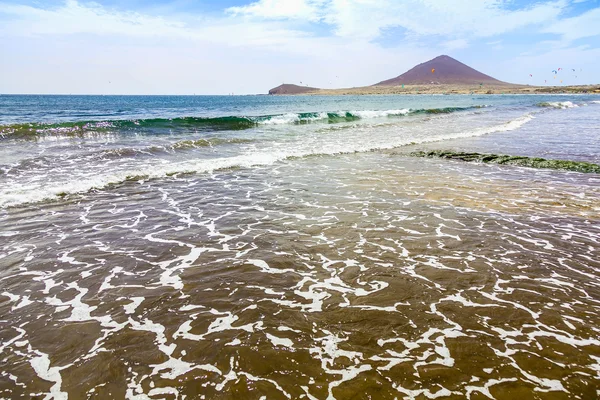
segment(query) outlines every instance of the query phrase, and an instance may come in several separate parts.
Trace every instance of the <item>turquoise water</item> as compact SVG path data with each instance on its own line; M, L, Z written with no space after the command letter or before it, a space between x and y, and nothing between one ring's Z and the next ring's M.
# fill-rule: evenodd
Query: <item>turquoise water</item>
M253 116L311 112L329 112L359 110L384 110L408 108L423 109L450 107L463 107L491 103L501 106L518 106L529 105L533 102L558 101L571 98L574 96L459 96L455 95L441 96L406 95L400 96L230 96L65 96L1 95L0 100L0 123L5 124L28 122L66 122L88 120L137 119L195 117ZM593 98L578 96L574 98Z
M532 154L595 162L600 151L587 137L578 144L580 128L594 136L596 130L587 128L597 124L600 104L596 104L593 96L458 96L414 96L0 96L0 132L3 145L0 150L0 203L2 207L56 198L69 194L79 194L129 180L160 179L184 173L204 173L225 168L270 165L290 157L302 157L318 154L336 154L397 148L411 144L441 142L452 139L480 137L501 132L527 132L515 147L528 147ZM552 138L546 137L549 125ZM543 137L551 141L542 143Z
M314 399L599 398L600 390L600 176L596 173L413 157L410 153L437 149L458 152L497 153L600 164L600 98L588 95L394 96L219 96L1 96L0 105L0 398L109 399Z

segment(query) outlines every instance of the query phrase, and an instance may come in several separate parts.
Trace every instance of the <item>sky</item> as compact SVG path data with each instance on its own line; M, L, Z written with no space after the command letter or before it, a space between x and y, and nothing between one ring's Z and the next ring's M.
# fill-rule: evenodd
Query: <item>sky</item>
M176 0L101 0L93 2L82 0L0 0L0 93L45 94L244 94L264 93L283 82L327 88L364 86L397 76L416 65L444 53L482 72L507 82L536 85L600 83L600 0L503 1L499 0ZM555 80L552 70L562 68Z

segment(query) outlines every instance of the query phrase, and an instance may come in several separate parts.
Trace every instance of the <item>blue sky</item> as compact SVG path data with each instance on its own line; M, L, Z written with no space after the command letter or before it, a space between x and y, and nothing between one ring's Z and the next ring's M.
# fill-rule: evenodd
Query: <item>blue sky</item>
M262 93L284 82L323 87L347 87L369 85L398 75L415 65L441 54L447 54L483 72L505 81L538 85L600 83L600 5L598 0L556 0L548 1L454 0L268 0L248 1L182 0L170 1L114 0L89 2L84 0L0 0L0 47L3 57L0 67L0 93L195 94ZM555 79L551 71L563 68Z

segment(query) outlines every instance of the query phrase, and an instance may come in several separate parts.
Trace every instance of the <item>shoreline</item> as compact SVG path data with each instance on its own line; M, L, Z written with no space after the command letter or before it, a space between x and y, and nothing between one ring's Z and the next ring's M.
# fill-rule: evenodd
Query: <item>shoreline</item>
M319 89L302 93L289 93L284 95L393 95L414 95L419 94L442 95L454 95L458 94L471 95L518 94L530 95L533 94L550 95L555 94L600 94L600 85L558 86L540 86L512 85L508 84L506 85L484 85L480 86L468 85L405 85L404 87L398 86L377 86L336 89ZM281 94L273 94L277 96Z

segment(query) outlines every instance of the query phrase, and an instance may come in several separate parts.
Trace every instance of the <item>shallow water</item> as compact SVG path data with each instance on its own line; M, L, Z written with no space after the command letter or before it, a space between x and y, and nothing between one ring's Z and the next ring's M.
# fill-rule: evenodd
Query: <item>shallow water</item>
M52 166L73 184L129 163L137 168L145 162L147 175L156 166L240 157L240 146L256 145L263 154L279 146L283 155L304 149L347 148L350 153L319 151L299 157L279 157L264 163L159 176L109 182L101 188L68 193L52 200L20 202L0 209L0 396L7 398L250 398L337 398L489 398L596 399L600 389L600 175L406 157L403 151L410 148L484 149L490 153L515 148L528 155L545 154L544 145L558 140L549 128L561 117L565 126L585 119L566 139L560 158L596 161L593 120L599 116L594 106L564 109L542 107L512 110L513 105L483 115L461 112L401 121L359 120L357 124L292 125L235 136L255 142L193 147L192 151L119 156L115 164L94 155L100 150L180 142L194 135L147 137L116 136L3 141L20 158L2 178L32 185L29 171L50 171ZM513 129L492 129L532 111L544 111ZM40 175L39 191L55 183L55 175ZM43 150L53 154L48 160L26 156ZM482 129L490 133L455 140ZM355 147L393 149L354 152ZM418 141L423 143L399 148L394 144ZM432 137L446 141L426 144Z

